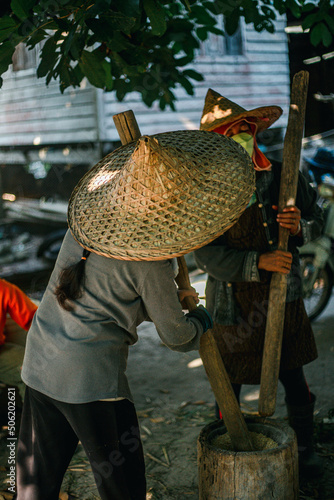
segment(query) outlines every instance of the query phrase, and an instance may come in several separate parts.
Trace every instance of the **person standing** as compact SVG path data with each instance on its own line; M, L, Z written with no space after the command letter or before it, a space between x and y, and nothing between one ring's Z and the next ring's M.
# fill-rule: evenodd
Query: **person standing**
M68 210L69 230L65 237L48 285L29 332L22 373L22 377L27 386L20 431L17 460L18 479L17 500L57 500L64 474L80 439L89 459L101 500L146 500L146 490L144 457L133 399L126 375L128 348L138 341L137 326L145 320L153 321L162 340L169 348L181 352L198 349L201 335L212 326L211 316L202 305L184 315L180 301L188 294L198 298L194 290L177 291L174 279L177 273L176 256L183 255L186 244L192 249L201 245L223 231L226 206L225 200L217 201L218 216L212 216L212 205L206 193L207 185L203 180L212 180L210 190L216 197L223 187L216 173L226 171L226 164L216 152L204 149L208 142L220 152L228 140L194 131L175 133L176 146L163 137L152 138L144 137L111 153L84 176L73 192ZM192 202L198 203L198 198L203 200L201 208L193 213L189 221L184 218ZM247 156L241 149L240 164L244 172L252 168ZM205 174L197 174L206 160ZM205 218L208 230L199 230Z
M244 147L252 159L256 175L256 190L248 206L235 225L208 245L195 251L196 264L208 274L206 289L206 305L215 323L215 337L238 401L242 384L260 384L260 378L271 274L276 271L287 275L287 292L281 361L279 378L285 390L289 421L296 433L299 447L300 469L303 473L318 475L321 471L321 463L313 448L313 416L315 396L310 390L304 376L303 366L317 358L317 351L313 332L303 304L298 248L319 236L323 225L322 212L317 203L317 195L303 176L299 174L296 206L285 207L281 213L277 212L280 182L280 166L269 161L257 146L256 133L272 125L282 113L281 107L273 106L261 107L248 111L209 88L206 98L200 128L230 137ZM288 251L277 250L279 225L288 229L290 234Z

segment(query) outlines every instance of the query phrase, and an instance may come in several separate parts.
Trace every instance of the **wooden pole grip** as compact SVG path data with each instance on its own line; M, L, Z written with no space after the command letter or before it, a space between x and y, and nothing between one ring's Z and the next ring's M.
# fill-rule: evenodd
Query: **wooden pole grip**
M117 114L113 116L113 119L121 141L122 145L127 144L135 140L139 139L141 136L140 130L133 112L131 109L122 113Z
M280 189L278 205L278 211L280 212L287 206L295 206L297 190L301 149L304 127L307 97L309 77L308 71L301 71L294 75L292 84L288 123L284 143L282 167ZM279 238L278 249L286 251L288 247L289 233L289 229L279 226Z
M190 289L191 287L187 266L184 256L181 256L177 258L178 266L179 270L178 275L176 278L176 282L180 290L181 289ZM194 298L190 296L185 298L184 301L186 303L188 311L194 310L197 306Z

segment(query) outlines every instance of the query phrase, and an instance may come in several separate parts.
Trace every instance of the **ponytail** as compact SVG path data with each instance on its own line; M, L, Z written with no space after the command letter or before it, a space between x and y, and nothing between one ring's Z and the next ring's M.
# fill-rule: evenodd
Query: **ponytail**
M59 277L59 283L55 290L55 294L58 302L62 308L68 311L73 311L73 305L69 304L68 301L73 301L81 297L83 292L85 263L91 252L85 249L84 250L80 261L62 270Z

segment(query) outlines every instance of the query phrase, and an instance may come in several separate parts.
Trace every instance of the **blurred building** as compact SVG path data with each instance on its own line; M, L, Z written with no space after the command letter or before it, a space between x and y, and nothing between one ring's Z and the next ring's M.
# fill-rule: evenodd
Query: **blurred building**
M289 52L285 17L280 17L275 23L275 33L256 32L252 26L242 23L234 36L224 38L213 35L202 45L192 66L196 70L205 76L204 82L195 82L195 96L189 96L181 87L175 90L177 95L176 112L169 110L161 111L157 104L148 109L142 102L139 93L128 94L123 102L117 102L113 92L107 93L93 87L85 80L79 89L68 89L61 95L58 82L52 81L47 88L44 79L36 78L36 68L38 64L38 48L28 52L22 44L16 51L12 67L4 76L4 83L0 93L0 163L2 167L4 187L6 191L7 168L25 169L22 182L16 176L14 189L19 196L32 196L30 182L32 175L35 179L36 196L49 196L51 190L55 190L60 198L66 199L80 176L103 156L120 144L112 116L128 109L134 110L142 135L182 129L198 129L206 93L209 87L248 109L273 104L283 107L284 115L260 139L265 146L282 141L283 132L287 124L290 88ZM56 188L66 180L67 188ZM147 85L155 85L148 80Z

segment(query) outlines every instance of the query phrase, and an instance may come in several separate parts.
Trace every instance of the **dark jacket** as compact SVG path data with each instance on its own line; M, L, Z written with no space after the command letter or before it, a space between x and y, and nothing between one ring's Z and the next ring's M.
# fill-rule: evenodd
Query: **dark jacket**
M206 306L213 316L214 321L223 325L231 325L236 324L236 310L233 295L233 282L258 282L262 280L261 272L258 268L259 252L252 248L240 250L227 246L227 232L208 245L195 251L195 258L198 266L209 274L206 289ZM290 237L288 250L293 254L293 263L288 278L287 302L292 302L301 296L301 281L298 248L319 236L323 226L322 210L317 204L317 193L309 184L304 176L299 174L296 205L301 211L302 217L301 221L302 237ZM276 212L272 209L272 205L278 205L280 178L280 165L273 165L271 172L262 172L258 177L256 183L256 194L258 206L260 208L267 241L267 251L275 251L278 246L278 224L276 220Z

